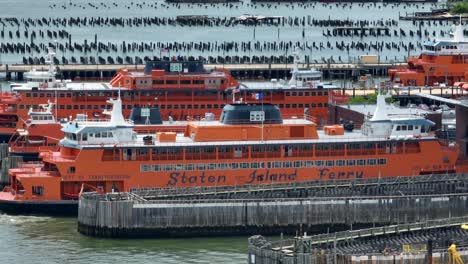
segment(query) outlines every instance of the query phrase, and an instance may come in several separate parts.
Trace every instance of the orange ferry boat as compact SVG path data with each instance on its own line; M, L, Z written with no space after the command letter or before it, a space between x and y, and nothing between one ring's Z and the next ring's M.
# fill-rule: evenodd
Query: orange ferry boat
M403 86L428 86L443 84L456 86L461 85L466 90L468 90L468 84L460 82L464 81L468 83L468 40L464 39L463 30L461 23L456 28L454 32L454 38L451 40L440 40L424 43L424 51L417 57L409 57L407 67L392 68L388 71L390 80Z
M329 97L329 90L322 90L312 84L319 83L321 76L319 71L318 80L310 78L298 69L294 83L299 85L284 85L280 83L251 87L239 84L226 69L217 69L207 72L203 67L202 62L194 61L147 61L144 71L133 71L126 69L120 70L109 83L82 83L56 79L56 71L53 63L54 51L49 51L48 58L49 70L44 72L34 70L26 73L27 84L11 84L11 92L0 93L0 135L8 138L18 129L23 129L23 123L27 120L29 109L37 110L40 104L45 104L50 100L56 104L55 113L58 120L75 116L79 114L85 114L89 117L100 117L102 112L106 107L105 101L109 98L117 96L117 89L121 89L124 116L128 117L132 108L136 106L147 107L159 107L163 120L179 120L196 119L209 112L219 116L224 105L233 101L233 91L240 91L241 97L249 99L258 94L262 95L262 101L279 105L284 115L294 115L303 114L305 108L309 109L311 115L326 121Z
M0 194L0 210L39 211L50 213L76 213L77 198L82 191L93 190L104 192L130 191L143 188L166 187L253 185L301 181L410 176L437 173L468 173L468 167L457 165L459 150L458 144L442 142L430 130L433 122L418 116L390 117L386 114L385 96L378 95L377 108L373 116L365 122L360 131L344 131L342 126L325 126L323 130L318 130L315 123L305 118L283 119L278 107L270 104L234 104L225 106L219 121L189 121L183 134L164 132L148 135L136 135L131 123L126 122L121 112L121 99L112 100L113 105L110 122L70 122L62 129L66 136L60 142L60 151L46 151L41 153L43 161L39 163L27 163L9 171L11 182Z

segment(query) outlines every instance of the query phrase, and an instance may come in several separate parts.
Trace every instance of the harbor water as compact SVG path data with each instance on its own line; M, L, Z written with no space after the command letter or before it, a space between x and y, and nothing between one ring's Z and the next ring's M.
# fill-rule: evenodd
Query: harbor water
M96 239L78 234L76 218L59 218L32 216L13 216L0 213L0 263L33 263L37 264L74 263L112 263L137 263L141 264L172 263L246 263L247 237L202 238L182 239L138 239L134 240Z
M423 22L422 24L399 20L399 16L415 12L428 11L438 6L434 4L362 3L326 4L317 2L303 3L252 3L248 0L230 4L170 4L163 1L95 1L86 0L63 1L1 0L0 29L4 32L0 40L6 45L37 45L41 49L33 49L17 52L12 49L0 51L0 63L16 64L23 63L23 57L28 58L40 57L46 55L46 46L55 45L60 49L57 53L58 58L77 58L78 64L81 57L129 57L178 56L254 56L281 56L290 55L295 47L299 47L303 56L308 56L312 62L322 62L332 58L336 62L356 61L361 54L380 55L380 62L403 61L405 56L419 54L423 42L437 38L448 38L452 22ZM347 27L359 28L361 24L368 28L389 28L388 34L359 36L332 35L333 30L342 26ZM246 14L271 17L277 16L285 18L285 23L248 25L236 22L236 18ZM211 22L196 25L175 23L178 16L206 16ZM94 49L86 51L79 48L96 42L115 49ZM67 31L67 36L56 35L60 31ZM151 23L142 23L146 19L153 19ZM52 19L60 19L60 23L53 23ZM338 24L335 21L343 22L347 21L352 23ZM74 23L85 18L86 22ZM100 17L104 21L94 22Z

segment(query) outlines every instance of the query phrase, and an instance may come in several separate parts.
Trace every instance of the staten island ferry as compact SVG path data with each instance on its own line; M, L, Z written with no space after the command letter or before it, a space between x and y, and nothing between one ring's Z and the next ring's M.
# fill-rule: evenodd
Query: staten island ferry
M0 210L31 211L41 211L45 213L76 213L77 200L81 192L91 190L102 192L116 192L158 187L225 186L255 185L288 182L346 179L367 179L379 177L408 177L425 174L467 172L468 167L456 166L459 153L458 145L438 140L430 130L434 123L419 116L390 117L386 112L385 97L379 94L377 101L378 105L371 119L366 120L361 130L345 131L342 126L336 125L317 129L317 125L306 117L283 119L279 108L271 104L231 104L224 107L219 121L189 121L184 133L162 132L146 135L138 135L134 130L134 125L126 121L122 114L122 101L118 98L112 101L113 105L110 121L89 123L70 121L63 129L65 137L59 141L60 151L41 151L42 163L25 163L9 171L11 183L0 194Z
M51 49L48 55L49 70L43 72L35 70L24 74L29 82L23 84L15 83L11 85L11 92L0 93L0 134L5 142L18 129L23 129L23 123L27 120L29 109L37 110L40 104L46 104L49 99L56 104L55 113L58 119L74 117L78 114L84 114L91 118L99 118L106 107L106 99L117 97L117 90L121 88L124 116L128 117L132 108L137 106L144 107L159 107L163 120L184 120L201 118L208 111L218 117L224 105L232 102L235 96L242 97L246 100L255 100L260 94L262 101L279 105L284 115L295 115L302 114L305 108L309 109L311 115L326 121L330 90L320 90L317 86L310 85L307 74L303 74L298 70L298 78L306 81L297 86L283 85L274 85L263 87L250 87L246 85L240 85L231 75L229 71L219 68L209 71L204 69L203 63L198 61L147 61L144 71L135 71L127 69L120 69L110 82L75 82L56 78L57 72L53 63L55 54Z
M468 84L462 82L468 82L468 40L464 39L463 30L461 22L454 31L453 39L449 40L438 40L424 43L423 48L423 52L417 57L409 57L407 66L403 67L395 68L388 70L390 80L403 86L429 86L441 84L452 85L462 85L464 89L468 90Z

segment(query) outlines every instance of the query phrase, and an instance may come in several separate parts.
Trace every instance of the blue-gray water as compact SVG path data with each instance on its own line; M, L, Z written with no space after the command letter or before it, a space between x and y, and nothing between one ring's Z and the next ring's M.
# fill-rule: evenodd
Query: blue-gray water
M171 239L97 239L80 235L76 230L76 220L72 218L61 218L26 216L11 216L0 213L0 263L32 263L36 264L75 263L137 263L141 264L154 263L246 263L247 253L247 237L217 238Z
M67 30L71 34L71 42L83 44L86 39L89 43L93 42L96 34L98 42L120 45L124 42L167 44L177 42L207 42L213 43L232 42L238 43L247 42L270 43L284 41L302 46L306 45L311 46L313 42L324 44L324 49L304 48L303 54L319 60L333 56L336 61L339 56L343 62L355 59L360 55L367 54L381 55L381 61L402 60L408 53L403 49L384 49L380 51L372 49L360 50L352 49L348 52L334 47L337 42L347 44L365 42L369 44L393 42L397 45L406 45L411 42L416 48L412 53L418 53L421 42L438 37L444 32L444 37L448 37L447 33L451 30L451 23L424 25L420 29L430 31L430 36L409 36L409 30L419 29L409 21L398 21L399 14L417 11L427 11L437 6L433 4L397 4L367 3L325 4L316 2L304 4L277 3L269 4L253 4L246 0L240 3L207 5L201 4L167 4L162 1L134 0L130 1L118 0L112 1L78 0L70 1L50 0L46 1L28 0L0 0L0 18L12 18L24 19L45 17L58 18L132 18L156 17L175 18L180 15L206 15L210 17L236 17L245 14L304 18L308 16L312 19L340 19L380 21L395 20L398 25L390 27L392 36L346 37L335 36L325 37L321 33L328 30L332 31L333 27L325 27L304 25L262 26L255 27L239 25L233 26L219 26L215 27L201 26L192 27L176 25L158 25L113 27L108 25L98 26L46 26L32 25L26 26L23 22L19 27L8 22L4 22L4 28L0 23L0 30L5 30L5 36L0 41L7 43L29 43L31 39L24 36L24 31ZM159 48L152 51L134 52L92 52L85 53L76 51L57 52L59 57L101 56L105 58L109 56L160 56ZM46 51L15 54L4 52L0 54L0 63L22 63L22 57L44 56ZM243 55L238 51L227 52L220 50L200 51L173 51L169 55L201 55L206 56ZM292 51L263 49L242 53L245 55L273 55L278 56L288 54ZM38 36L34 41L37 44L67 44L69 39L51 38ZM400 29L406 30L407 37L394 37L393 32ZM10 31L14 34L11 38L7 35ZM15 37L18 29L21 37ZM332 47L326 46L329 41Z

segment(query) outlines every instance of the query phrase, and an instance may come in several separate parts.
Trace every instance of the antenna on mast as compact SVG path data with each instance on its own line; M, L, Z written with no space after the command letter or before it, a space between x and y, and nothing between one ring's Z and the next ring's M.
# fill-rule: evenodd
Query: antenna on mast
M121 99L121 82L119 82L118 93L118 99Z

